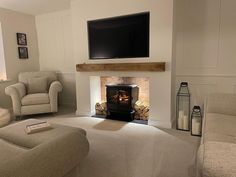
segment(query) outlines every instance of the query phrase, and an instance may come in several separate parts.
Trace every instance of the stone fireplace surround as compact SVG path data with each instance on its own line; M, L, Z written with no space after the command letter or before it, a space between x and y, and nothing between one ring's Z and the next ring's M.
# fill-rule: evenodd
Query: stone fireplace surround
M168 71L162 72L136 72L138 71L130 72L104 71L88 72L77 72L76 75L77 100L77 109L76 114L79 116L91 116L95 114L95 104L101 100L101 82L100 80L101 76L122 77L149 77L149 89L150 101L149 99L150 107L150 112L149 117L148 124L151 125L168 128L171 128L171 72L167 70Z
M96 76L107 76L130 77L150 77L150 115L149 124L159 126L170 127L171 123L171 85L173 84L172 90L173 98L172 104L174 109L175 81L173 77L175 73L175 62L173 52L174 52L173 19L173 0L139 1L141 0L135 1L131 0L117 1L112 2L108 0L94 1L92 7L90 1L74 0L71 3L71 14L73 46L73 56L75 64L88 64L121 63L158 62L166 62L166 67L165 72L145 72L135 71L129 72L107 71L76 72L77 115L91 116L94 109L94 104L95 102L93 96L97 94L96 85L99 83ZM148 10L151 14L150 19L150 56L147 58L130 58L122 59L100 60L89 60L88 51L87 21L92 20L142 12L144 12ZM174 122L174 110L173 111L173 124Z

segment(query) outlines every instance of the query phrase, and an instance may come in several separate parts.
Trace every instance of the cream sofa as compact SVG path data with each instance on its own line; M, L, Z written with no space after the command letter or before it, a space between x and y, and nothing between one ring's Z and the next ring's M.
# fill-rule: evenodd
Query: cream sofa
M28 72L20 73L18 78L19 82L13 85L9 86L5 89L5 93L11 97L13 106L13 112L15 116L19 116L26 115L43 113L56 112L58 111L58 92L62 92L62 87L61 83L57 80L57 76L55 72L50 72L43 71L39 72Z
M33 134L26 134L24 129L26 125L30 124L35 123L40 120L28 119L28 120L18 123L10 125L0 129L0 176L3 177L78 177L78 166L84 159L87 155L89 150L89 145L88 141L86 137L86 133L83 129L75 128L52 124L53 129Z
M236 177L236 94L212 94L206 99L205 104L205 111L203 124L201 144L198 153L198 169L197 173L199 177Z

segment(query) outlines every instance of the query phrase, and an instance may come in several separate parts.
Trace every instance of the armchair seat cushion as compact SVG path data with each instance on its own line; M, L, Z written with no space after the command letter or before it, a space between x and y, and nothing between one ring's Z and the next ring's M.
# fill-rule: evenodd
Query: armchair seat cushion
M6 109L4 109L0 108L0 127L6 126L11 120L10 112Z
M27 95L22 98L21 103L23 106L34 105L45 104L49 104L50 102L49 95L46 93L38 93L34 94L31 94Z

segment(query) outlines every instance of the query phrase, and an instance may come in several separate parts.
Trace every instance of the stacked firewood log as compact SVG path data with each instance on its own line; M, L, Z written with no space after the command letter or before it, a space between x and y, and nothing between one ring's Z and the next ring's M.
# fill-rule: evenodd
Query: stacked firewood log
M135 119L146 120L148 120L149 116L149 105L141 101L137 101L135 104L134 108L135 110Z
M149 116L149 105L141 101L137 101L135 104L134 108L135 112L135 119L142 120L148 120ZM98 104L97 102L95 106L96 114L97 115L102 115L106 116L107 110L107 106L106 102L98 102Z
M97 115L106 115L107 110L107 106L106 102L98 102L98 104L97 102L95 106L96 114Z

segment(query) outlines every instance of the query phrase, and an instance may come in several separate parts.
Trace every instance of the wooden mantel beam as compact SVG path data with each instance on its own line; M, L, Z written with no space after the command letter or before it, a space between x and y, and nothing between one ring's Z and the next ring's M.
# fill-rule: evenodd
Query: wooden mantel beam
M165 70L165 62L147 62L143 63L119 63L93 64L77 64L76 66L76 70L79 72L86 72L105 71L140 71L159 72L164 72Z

